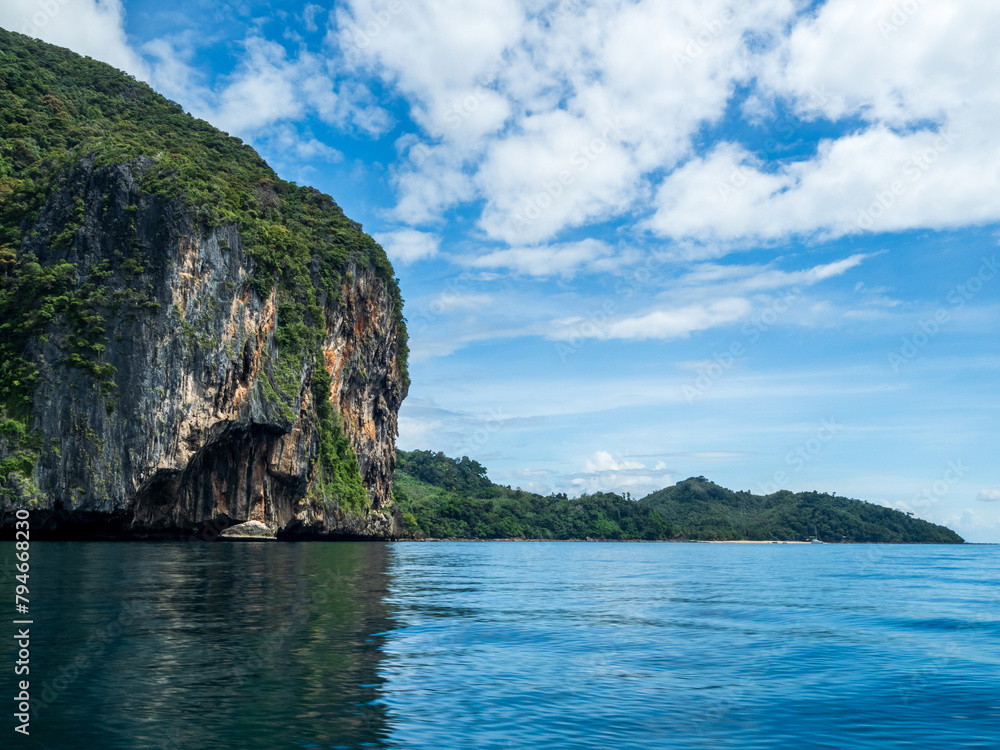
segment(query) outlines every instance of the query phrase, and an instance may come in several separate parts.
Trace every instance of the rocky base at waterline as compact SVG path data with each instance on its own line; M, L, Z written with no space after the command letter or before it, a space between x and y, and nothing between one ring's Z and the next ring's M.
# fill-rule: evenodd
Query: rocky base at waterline
M395 508L367 513L364 517L348 514L337 514L322 523L304 523L296 520L282 528L272 529L257 521L241 521L222 515L202 523L186 527L147 529L135 526L130 516L124 512L108 513L80 510L46 509L30 511L29 525L31 541L178 541L203 542L266 539L281 541L394 541L413 540L419 537L404 529L401 515ZM0 514L0 541L15 541L15 513L9 511ZM248 535L251 529L257 529L262 536L256 537Z
M274 531L261 522L257 521L250 521L230 527L222 531L220 535L220 539L227 540L277 540Z

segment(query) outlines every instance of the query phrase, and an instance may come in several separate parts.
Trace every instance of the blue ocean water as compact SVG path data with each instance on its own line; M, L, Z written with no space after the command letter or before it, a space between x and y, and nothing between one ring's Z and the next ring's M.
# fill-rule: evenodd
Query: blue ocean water
M801 545L445 542L382 544L278 543L40 543L32 545L32 695L40 704L26 743L7 727L3 747L122 748L1000 748L1000 546ZM4 563L4 586L12 590L9 561ZM12 558L12 545L2 546L0 560Z

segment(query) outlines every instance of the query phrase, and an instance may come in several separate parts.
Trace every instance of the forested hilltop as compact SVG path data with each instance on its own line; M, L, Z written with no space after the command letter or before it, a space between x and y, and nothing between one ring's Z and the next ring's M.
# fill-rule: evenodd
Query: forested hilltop
M857 500L816 492L793 493L786 490L763 496L744 491L728 490L702 477L689 479L651 494L639 501L641 505L655 510L675 524L690 538L709 540L804 540L814 536L828 542L931 543L963 543L963 539L952 530L908 515L904 512Z
M623 539L663 540L677 537L678 531L653 509L611 493L601 493L570 499L564 494L545 496L495 484L487 478L486 469L479 463L466 457L458 460L428 451L397 451L397 461L393 492L396 505L403 511L404 524L408 530L434 538Z
M563 494L544 496L491 483L482 464L466 457L457 460L431 451L397 451L397 470L392 492L410 531L434 538L481 538L648 540L735 540L804 541L814 536L828 542L930 543L961 543L965 540L951 530L881 506L826 494L779 492L766 496L728 490L701 477L689 479L636 501L611 493L586 494L572 499Z

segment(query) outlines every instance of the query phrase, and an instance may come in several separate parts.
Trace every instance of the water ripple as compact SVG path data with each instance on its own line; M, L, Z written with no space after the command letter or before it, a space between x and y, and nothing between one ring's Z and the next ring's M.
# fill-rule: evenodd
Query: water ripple
M1000 715L1000 548L979 546L586 544L575 543L297 544L45 543L32 546L32 695L45 701L31 727L35 747L128 750L191 748L626 748L996 748ZM12 586L11 565L4 565L4 591ZM14 662L9 641L0 657ZM0 548L0 558L11 560L10 545Z

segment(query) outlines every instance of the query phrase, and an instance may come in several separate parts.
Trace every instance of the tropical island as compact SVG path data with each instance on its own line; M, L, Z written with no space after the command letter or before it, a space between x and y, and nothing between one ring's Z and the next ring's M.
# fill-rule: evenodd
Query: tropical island
M961 543L965 540L950 529L911 516L899 510L824 493L779 491L765 496L725 489L703 477L691 478L635 501L614 493L585 494L572 499L561 493L545 496L491 483L482 464L466 457L456 460L438 452L399 450L393 490L395 502L402 511L406 528L418 536L438 538L593 540L806 541L813 538L826 542L887 543Z
M39 521L106 535L198 535L253 521L296 538L386 538L402 533L389 505L398 409L408 390L407 338L398 283L384 250L321 191L282 180L250 146L197 118L125 72L62 48L0 29L0 512L9 529L15 509L29 509Z

